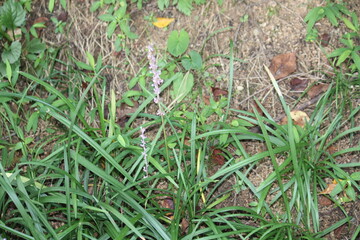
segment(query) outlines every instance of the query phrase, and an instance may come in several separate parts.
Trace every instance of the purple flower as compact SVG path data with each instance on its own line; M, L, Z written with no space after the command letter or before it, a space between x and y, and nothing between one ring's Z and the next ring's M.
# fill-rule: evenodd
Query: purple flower
M163 80L160 76L161 72L158 68L158 67L155 55L153 54L154 50L152 45L149 45L148 48L148 55L147 55L149 62L149 67L150 71L153 75L153 81L152 85L154 90L155 95L156 95L154 99L154 103L159 104L160 102L160 96L161 90L160 92L160 87L163 82ZM163 113L162 111L158 111L159 113Z
M140 145L143 149L142 155L144 159L145 163L144 167L143 168L144 173L145 171L145 176L144 176L145 178L148 177L148 169L149 165L148 161L147 152L146 142L145 140L146 138L145 133L146 129L142 127L140 127L141 133L140 135L141 141Z
M165 114L165 112L159 109L156 114L159 116L164 116Z

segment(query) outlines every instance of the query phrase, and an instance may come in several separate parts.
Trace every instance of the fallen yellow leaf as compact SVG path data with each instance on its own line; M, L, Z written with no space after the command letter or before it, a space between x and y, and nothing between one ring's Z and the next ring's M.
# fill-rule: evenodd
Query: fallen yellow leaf
M320 192L319 194L329 194L334 190L338 183L335 179L331 182L333 183L328 184L327 188ZM342 181L344 180L339 180Z
M168 26L169 24L175 20L175 18L156 18L156 21L152 23L155 26L159 28L163 28Z
M296 110L294 110L290 112L290 115L293 120L294 124L299 126L304 127L307 121L311 120L310 119L306 113L302 111ZM288 122L288 120L286 116L281 120L280 124L283 125L287 124Z
M318 194L329 194L333 191L337 184L335 180L334 182L327 185L329 186Z

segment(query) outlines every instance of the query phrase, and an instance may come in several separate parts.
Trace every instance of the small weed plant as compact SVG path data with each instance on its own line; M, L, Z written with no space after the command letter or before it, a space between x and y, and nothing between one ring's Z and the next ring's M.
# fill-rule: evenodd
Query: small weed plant
M131 24L131 18L127 12L128 4L126 0L102 0L98 1L94 1L90 9L92 12L99 11L106 8L106 13L99 16L99 19L103 21L108 23L107 31L106 33L108 38L115 37L115 50L120 51L124 49L128 51L125 42L126 39L134 39L138 38L137 34L133 33L130 28ZM207 1L203 0L172 0L174 1L166 0L158 0L157 3L158 8L162 11L167 8L171 5L177 6L178 10L186 15L191 15L192 9L194 4L198 5L203 4ZM132 0L131 3L137 5L138 9L142 8L144 1L142 0ZM221 0L217 3L222 4Z
M38 37L35 28L44 27L44 25L40 23L33 25L28 32L25 27L25 20L27 12L23 5L20 2L8 0L0 7L0 38L1 48L0 52L1 56L0 63L0 77L2 78L6 77L9 81L9 84L13 87L15 87L19 76L18 72L22 63L20 58L24 57L33 63L35 68L38 68L43 57L46 46L44 45ZM24 35L24 41L21 41L22 35Z
M318 32L314 24L324 18L326 18L334 27L338 27L340 23L344 24L347 28L349 32L345 33L339 41L343 44L344 47L338 48L332 52L328 54L328 58L333 59L333 62L336 67L340 67L343 63L347 64L347 68L349 68L352 73L360 71L360 58L359 54L360 48L359 40L360 34L360 28L358 16L353 12L349 11L343 3L336 3L328 0L326 6L320 7L316 7L309 11L307 15L304 20L307 22L307 41L313 41L319 38Z

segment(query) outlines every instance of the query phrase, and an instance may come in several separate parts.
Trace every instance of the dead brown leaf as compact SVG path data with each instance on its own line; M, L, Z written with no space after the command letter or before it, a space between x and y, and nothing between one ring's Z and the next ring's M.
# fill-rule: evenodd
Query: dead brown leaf
M307 79L293 78L292 80L291 78L290 85L291 89L289 90L292 91L301 92L305 90L307 87L309 80Z
M305 126L306 122L310 120L310 119L306 113L302 111L298 110L294 110L290 112L290 115L295 125L297 125L303 127ZM286 116L281 119L280 124L283 125L287 124L288 122L287 116Z
M66 22L68 18L68 12L64 11L62 11L57 17L58 21Z
M319 197L318 201L319 205L324 206L329 206L333 204L333 202L328 198L324 196L319 196Z
M203 96L203 100L205 104L206 105L210 105L210 97L208 96Z
M307 93L310 98L313 98L324 92L328 89L329 85L330 84L325 84L321 83L317 85L315 85L307 92L309 93Z
M329 146L327 149L328 153L332 155L333 154L338 151L337 147L333 145Z
M184 142L184 146L185 145L190 147L191 143L190 142L190 138L185 138Z
M326 47L328 46L331 38L329 34L327 33L325 33L321 35L320 38L320 42L321 46Z
M211 156L211 160L213 163L221 166L224 165L225 161L225 157L221 154L224 153L219 149L214 149Z
M287 76L296 71L297 67L296 66L296 57L295 53L284 53L286 54L281 54L274 57L271 62L269 69L273 75L276 80L283 78Z
M49 21L50 20L46 17L38 17L40 18L36 18L33 22L33 24L40 23L44 23L46 25Z
M189 224L188 220L185 218L183 218L180 224L182 232L185 233L186 233L188 228Z
M218 88L214 87L212 87L212 93L215 101L219 101L220 97L222 96L226 96L228 95L228 91Z
M160 207L163 208L170 210L171 211L169 211L164 215L170 218L171 220L173 217L173 211L175 207L174 206L174 202L172 198L171 197L167 197L165 198L160 200L159 203Z
M333 180L333 182L329 184L328 184L327 188L320 192L319 194L329 194L333 191L337 184L337 181L335 180Z
M174 203L172 199L170 198L165 198L164 200L163 198L163 203L162 207L165 208L167 208L173 210L174 208Z

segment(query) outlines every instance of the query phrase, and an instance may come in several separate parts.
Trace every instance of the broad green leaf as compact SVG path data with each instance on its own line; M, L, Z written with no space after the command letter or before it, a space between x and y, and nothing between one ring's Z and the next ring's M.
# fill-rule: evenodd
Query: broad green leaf
M325 16L328 18L332 25L336 26L336 27L338 26L338 22L335 15L333 11L334 11L333 9L328 7L329 8L325 8Z
M67 1L65 0L60 0L60 3L63 8L63 9L67 9Z
M12 64L16 62L20 57L22 47L20 42L18 41L16 41L12 43L9 49L4 50L1 56L3 61L5 62L7 59L11 65Z
M206 2L206 0L195 0L195 3L199 5L201 4L205 4ZM220 3L219 5L221 5Z
M46 26L44 22L37 22L39 23L35 23L30 27L37 28L46 28Z
M228 135L230 134L220 134L219 137L219 144L222 145L226 144L226 143L228 139Z
M335 7L340 11L345 14L345 15L350 16L350 11L346 8L344 4L335 4Z
M330 192L330 196L333 197L334 197L340 193L344 190L344 187L346 183L346 181L342 180L340 180L340 182L336 184L336 185L332 191Z
M124 103L131 107L135 106L134 105L133 101L130 99L126 97L123 98Z
M200 70L202 67L202 59L201 55L197 52L192 50L191 52L190 50L189 56L191 57L192 63L192 68L198 70Z
M323 7L316 7L309 11L309 12L304 19L305 22L307 22L307 30L308 32L312 29L316 22L317 21L323 16L324 12L324 11Z
M139 77L135 77L131 79L128 84L128 88L131 89L136 85L139 79Z
M121 7L116 11L115 11L114 15L117 20L123 19L126 13L127 7L126 3L124 2L123 1L123 6Z
M318 31L314 28L309 30L308 31L306 35L305 41L310 42L312 42L318 39Z
M347 48L352 49L354 48L354 43L352 39L352 36L349 34L344 34L342 38L341 37L340 42L346 46Z
M34 140L34 138L32 137L26 137L24 141L25 145L27 145L33 142Z
M178 6L179 11L185 14L186 15L190 16L192 8L192 0L179 0L178 3L177 8Z
M243 22L248 22L249 15L247 14L244 15L240 18L240 22L245 23Z
M55 0L49 0L48 7L49 11L52 12L53 12L54 7L55 3Z
M360 70L360 57L354 50L351 54L352 60L353 60L355 65L359 72Z
M113 21L108 25L106 35L107 33L107 37L110 39L114 32L117 26L117 22L115 20Z
M339 49L335 49L335 50L326 56L329 58L331 58L339 56L345 51L349 49L347 48L337 48Z
M134 90L131 90L127 91L124 95L124 97L129 98L129 97L138 96L142 95L142 93L143 92Z
M344 17L345 18L342 18L343 21L347 27L353 31L357 31L356 27L355 27L351 21Z
M123 41L121 37L119 35L116 39L114 44L115 48L115 52L118 52L122 50L122 41Z
M15 86L19 76L20 63L18 62L14 63L11 67L12 67L12 72L11 85L14 86Z
M168 7L170 3L169 0L159 0L157 1L158 3L158 7L161 11Z
M173 148L177 146L177 143L175 142L171 142L173 143L168 143L168 147L171 148Z
M101 1L97 1L93 2L93 3L90 8L91 13L92 12L95 12L97 9L101 7Z
M26 55L26 58L32 61L37 61L38 59L38 55L34 54L30 54L30 53ZM38 65L38 63L34 64L35 67L39 66Z
M188 70L192 69L199 70L202 68L202 59L199 53L195 51L191 50L189 54L190 58L185 58L182 60L182 64L185 69Z
M354 13L351 13L352 22L357 30L358 28L359 30L359 21L357 16L356 13L352 12Z
M171 32L167 42L167 48L170 53L174 56L177 57L183 54L187 50L190 40L189 35L186 31L182 29L180 32L175 31Z
M336 66L338 66L342 63L348 58L352 51L352 50L349 49L345 51L340 55L336 64Z
M33 25L30 29L30 31L31 35L32 35L36 38L38 38L39 37L34 26Z
M9 86L9 82L0 82L0 89L3 89L4 87L4 89ZM4 99L3 97L2 99ZM10 99L9 97L8 99Z
M186 70L188 71L191 70L192 66L192 63L190 58L188 57L184 58L181 60L182 65L185 69Z
M355 172L350 175L351 178L356 181L360 181L360 171L356 172Z
M92 71L93 70L92 67L85 63L79 61L75 61L76 64L79 68Z
M138 38L138 35L132 32L131 31L129 26L128 21L123 21L120 23L120 27L124 34L130 39L134 39Z
M34 133L35 131L36 133L36 131L38 124L39 112L37 111L33 113L32 114L29 118L26 126L26 132L28 132L32 129Z
M22 26L25 22L26 11L22 8L22 6L20 2L6 1L2 7L0 9L0 23L5 27L8 29L14 30L16 28Z
M9 81L11 81L12 77L12 69L10 64L7 58L5 62L6 66L6 75Z
M355 201L357 199L357 195L353 187L347 187L345 191L347 196L353 201Z
M26 48L29 53L32 53L37 54L42 52L46 49L46 45L45 44L41 42L41 40L37 38L33 38L31 41L26 44Z
M116 19L113 15L107 14L102 14L104 15L100 15L98 18L103 21L108 22L110 22L116 20Z
M126 146L127 148L127 146L126 142L124 138L120 133L117 138L117 139L121 146L125 148Z
M102 55L100 54L99 53L96 63L96 67L95 68L96 72L99 72L101 69L103 65Z
M55 100L52 104L54 107L59 108L63 106L65 106L66 103L61 99L56 99L58 100Z
M173 86L172 96L173 100L179 103L180 102L190 93L193 87L194 83L194 79L193 75L189 72L187 72L184 76L183 78L178 78L178 79L174 81Z
M86 52L88 63L89 61L89 65L90 65L92 69L95 69L95 61L93 56L88 52Z

